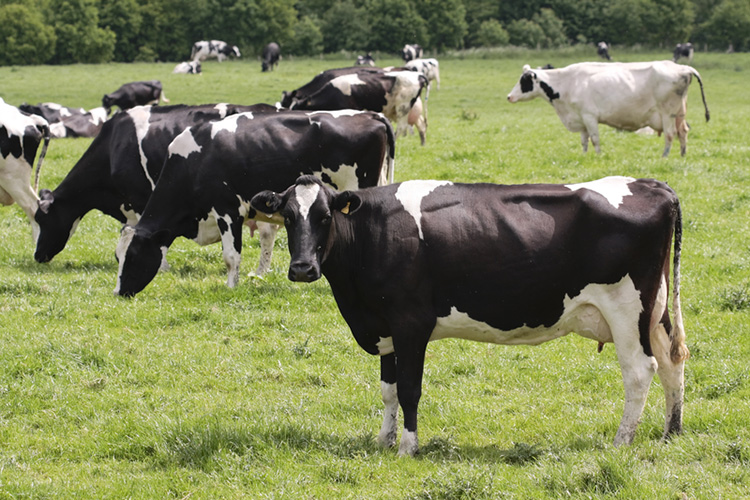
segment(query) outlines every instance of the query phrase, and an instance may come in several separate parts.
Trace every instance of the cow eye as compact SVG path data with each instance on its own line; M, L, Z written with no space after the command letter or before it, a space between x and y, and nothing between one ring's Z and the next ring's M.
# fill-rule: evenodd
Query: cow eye
M325 225L329 225L331 222L332 218L330 214L325 214L321 219L321 224Z

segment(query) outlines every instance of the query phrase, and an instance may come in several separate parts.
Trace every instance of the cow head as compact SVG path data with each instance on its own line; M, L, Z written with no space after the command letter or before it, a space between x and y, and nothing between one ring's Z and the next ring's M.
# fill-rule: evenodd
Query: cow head
M338 193L313 176L302 176L292 186L282 193L278 194L271 191L263 191L254 196L251 201L252 208L267 214L278 214L283 217L288 236L288 243L291 259L288 276L291 281L313 282L321 277L321 265L325 260L329 246L329 239L337 214L352 214L361 206L361 200L356 193L349 191Z
M36 241L36 247L34 257L37 262L42 263L48 262L64 249L67 242L74 232L80 219L57 209L53 192L47 189L42 189L39 194L38 207L34 215L35 220L39 227L39 235Z
M102 101L102 105L106 111L108 116L114 104L114 100L112 96L108 94L103 96Z
M513 103L521 101L527 101L542 96L551 102L560 97L560 93L559 95L546 80L546 70L539 69L532 71L528 64L523 66L523 72L519 80L508 95L507 98L509 102Z
M148 233L126 224L123 228L116 248L115 255L119 265L117 283L114 293L123 296L130 297L141 291L154 278L158 271L167 248L171 242L167 231L158 231L154 233Z

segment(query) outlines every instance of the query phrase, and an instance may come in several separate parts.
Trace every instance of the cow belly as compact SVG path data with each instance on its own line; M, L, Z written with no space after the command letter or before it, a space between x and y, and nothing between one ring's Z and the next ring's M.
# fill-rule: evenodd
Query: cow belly
M552 326L529 327L525 325L511 330L501 330L493 327L485 322L473 319L471 315L453 308L448 316L438 318L429 341L447 338L459 338L483 342L511 345L536 345L574 332L584 337L601 342L612 342L610 322L636 326L642 308L640 296L629 276L625 276L618 284L589 284L575 297L565 297L563 314Z
M197 235L192 239L199 245L203 246L215 243L221 240L221 234L216 220L212 215L207 218L198 222L198 230Z

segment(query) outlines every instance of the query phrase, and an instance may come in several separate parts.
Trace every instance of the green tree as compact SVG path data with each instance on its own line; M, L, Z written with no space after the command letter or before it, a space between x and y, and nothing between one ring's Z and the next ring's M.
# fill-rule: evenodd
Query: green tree
M329 9L324 15L322 23L322 28L324 47L325 52L337 52L343 50L359 50L368 48L369 26L367 22L367 15L364 8L355 6L351 1L347 0L342 2L338 2Z
M365 5L371 28L370 50L378 50L393 53L399 52L406 43L417 43L425 46L427 39L427 31L425 21L418 13L413 3L406 0L371 0Z
M463 41L468 29L466 21L466 12L461 0L427 0L420 3L420 12L426 22L429 39L427 44L428 48L442 52L448 49L459 48L463 47Z
M475 44L479 46L492 47L507 45L510 39L507 31L503 27L499 21L495 19L489 19L482 22L476 34L475 40Z
M11 4L0 7L0 65L25 65L42 64L48 61L54 54L56 37L53 28L44 24L40 13L20 4Z
M542 46L546 40L546 36L543 29L536 22L526 19L520 19L511 22L508 26L507 30L509 34L511 44L514 45L535 48Z
M648 4L649 0L620 0L618 1L609 3L603 17L605 20L604 24L606 36L601 36L598 38L605 39L609 44L631 45L642 43L649 38L644 19L652 14Z
M745 0L723 0L716 8L709 19L701 26L701 33L706 42L714 49L725 50L731 46L736 51L750 51L750 4Z
M563 28L563 22L557 17L552 9L547 8L543 8L532 17L532 21L538 25L543 30L545 37L542 45L547 48L552 47L558 47L567 44L568 41Z
M291 54L304 56L305 55L313 55L318 54L323 51L323 36L320 28L313 18L305 16L299 20L295 26L293 39L286 47L286 51Z
M671 48L677 43L686 41L691 33L694 16L692 5L689 0L649 0L650 7L647 3L647 14L641 19L649 36L647 40L653 45ZM653 14L658 11L658 15Z
M124 62L132 62L138 56L139 45L138 41L142 22L140 7L135 0L101 0L99 11L99 25L113 32L116 37L114 49L114 60Z
M114 53L115 35L111 30L98 27L98 10L93 0L64 0L50 3L49 17L52 21L57 39L56 52L52 62L61 64L78 63L98 63L111 61Z

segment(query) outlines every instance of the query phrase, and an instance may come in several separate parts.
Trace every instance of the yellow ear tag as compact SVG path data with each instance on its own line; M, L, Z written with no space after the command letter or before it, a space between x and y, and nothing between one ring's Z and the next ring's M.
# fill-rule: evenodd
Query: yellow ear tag
M349 212L350 202L347 202L346 206L345 207L341 209L341 213L345 214L346 216Z

